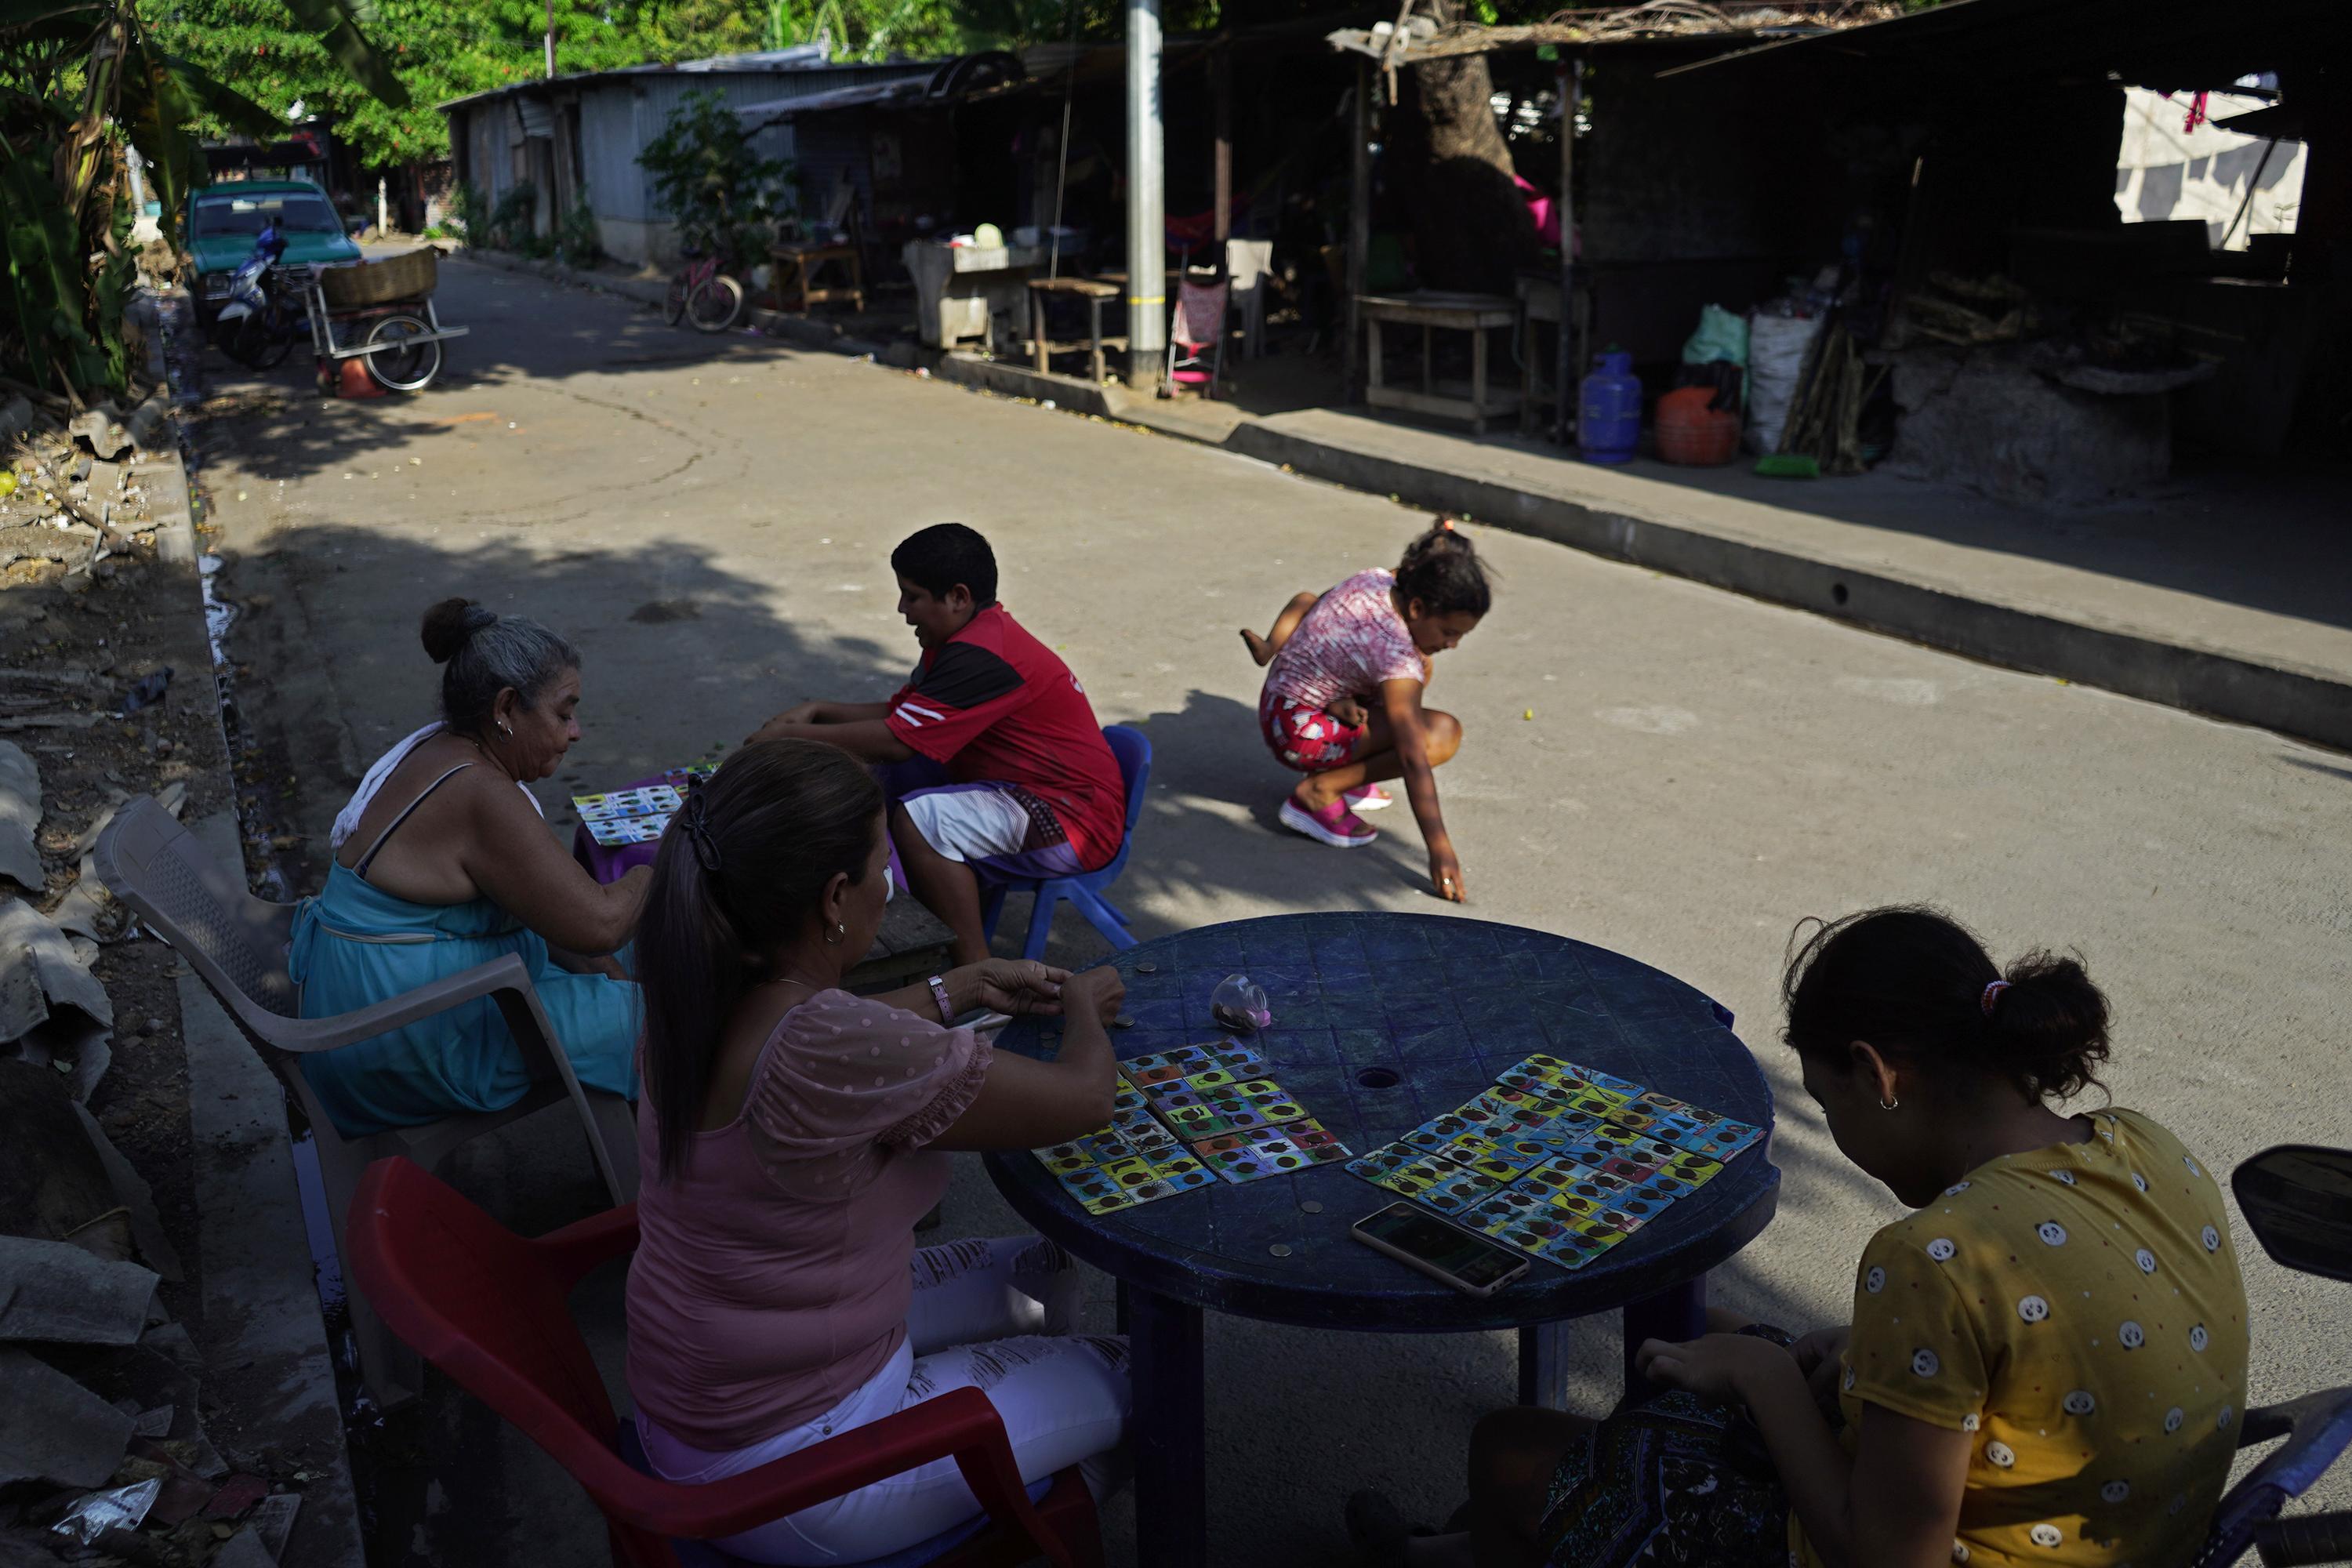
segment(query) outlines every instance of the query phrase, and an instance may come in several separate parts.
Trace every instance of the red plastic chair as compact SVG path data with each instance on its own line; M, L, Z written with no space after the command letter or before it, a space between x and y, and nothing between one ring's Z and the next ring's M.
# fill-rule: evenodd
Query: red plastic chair
M423 1356L523 1432L574 1476L607 1518L615 1568L680 1568L681 1560L724 1564L740 1561L697 1543L731 1535L950 1455L993 1523L929 1561L944 1568L1005 1568L1043 1556L1058 1568L1099 1568L1102 1549L1091 1499L1076 1468L1059 1472L1040 1501L1031 1503L999 1416L984 1394L966 1387L724 1480L696 1486L664 1481L633 1468L614 1445L619 1424L599 1373L568 1310L569 1290L595 1266L635 1250L639 1236L635 1205L614 1209L533 1240L515 1236L418 1164L392 1158L370 1165L357 1187L348 1228L350 1267L386 1323Z

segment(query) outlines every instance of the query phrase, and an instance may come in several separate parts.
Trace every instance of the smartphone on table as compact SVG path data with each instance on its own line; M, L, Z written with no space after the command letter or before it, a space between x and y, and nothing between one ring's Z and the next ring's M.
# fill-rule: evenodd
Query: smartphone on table
M1485 1298L1528 1269L1527 1258L1402 1200L1357 1222L1352 1228L1357 1238L1376 1249L1469 1295Z

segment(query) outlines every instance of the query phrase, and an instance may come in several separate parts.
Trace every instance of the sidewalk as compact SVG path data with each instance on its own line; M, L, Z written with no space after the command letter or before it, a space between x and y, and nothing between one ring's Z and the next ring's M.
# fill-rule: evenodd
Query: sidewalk
M1717 469L1678 468L1645 458L1617 468L1586 464L1533 439L1465 434L1331 407L1251 416L1229 405L1161 400L1001 363L950 354L928 359L934 374L1221 447L1318 478L1855 624L1990 663L2056 677L2352 751L2352 542L2342 523L2342 478L2321 472L2184 476L2160 495L2107 508L2032 511L1962 490L1878 474L1809 482L1757 479L1745 462Z

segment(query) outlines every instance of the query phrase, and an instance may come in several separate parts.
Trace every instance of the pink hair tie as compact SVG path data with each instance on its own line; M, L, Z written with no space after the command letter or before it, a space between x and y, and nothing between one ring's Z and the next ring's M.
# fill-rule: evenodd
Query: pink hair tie
M1980 997L1980 1009L1989 1018L1993 1014L1998 996L2010 986L2011 983L2004 980L1995 980L1985 986Z

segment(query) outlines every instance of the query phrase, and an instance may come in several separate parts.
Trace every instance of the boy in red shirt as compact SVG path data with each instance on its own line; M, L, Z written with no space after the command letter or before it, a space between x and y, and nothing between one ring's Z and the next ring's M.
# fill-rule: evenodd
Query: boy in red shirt
M898 611L915 632L923 654L908 682L886 703L806 702L776 716L752 738L796 736L835 743L869 763L889 764L890 832L908 888L954 931L954 963L977 963L990 956L982 930L981 883L1073 875L1108 864L1122 842L1126 805L1122 777L1082 688L1061 659L1022 627L996 601L997 566L984 537L959 522L924 528L900 543L889 558L899 586Z

